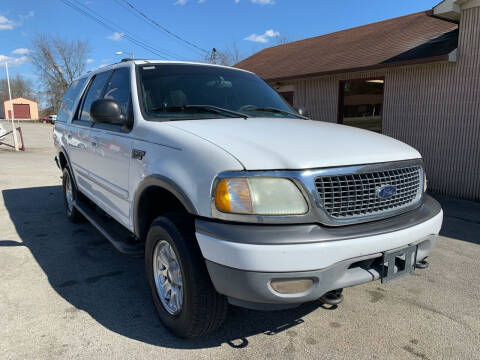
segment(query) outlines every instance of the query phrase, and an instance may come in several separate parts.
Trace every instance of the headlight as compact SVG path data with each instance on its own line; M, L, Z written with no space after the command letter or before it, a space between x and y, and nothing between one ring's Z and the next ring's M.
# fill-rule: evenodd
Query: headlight
M299 215L307 213L308 206L302 194L298 188L291 180L283 178L254 177L250 178L239 177L222 179L218 182L215 191L215 204L217 209L222 212L240 214L271 215Z
M425 171L422 173L424 174L423 183L423 191L426 192L427 190L427 179Z

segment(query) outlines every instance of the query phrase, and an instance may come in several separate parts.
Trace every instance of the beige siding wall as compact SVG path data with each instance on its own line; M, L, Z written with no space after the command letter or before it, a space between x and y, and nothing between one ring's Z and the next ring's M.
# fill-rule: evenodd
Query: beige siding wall
M433 191L469 199L480 200L480 7L464 10L462 15L457 62L403 67L330 76L295 82L295 106L303 106L309 109L312 118L324 121L337 122L339 87L339 80L385 76L383 120L382 121L383 133L410 144L422 153L429 179L429 186Z

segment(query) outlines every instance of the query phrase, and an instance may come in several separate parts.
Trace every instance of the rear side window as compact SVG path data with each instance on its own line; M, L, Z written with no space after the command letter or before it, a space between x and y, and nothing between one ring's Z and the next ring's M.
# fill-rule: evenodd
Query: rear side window
M58 112L56 121L63 122L67 122L71 116L74 109L75 102L87 79L88 78L83 78L74 81L70 86L63 98L60 106Z
M103 73L97 74L94 78L84 98L82 108L80 113L78 117L80 120L89 121L93 121L90 117L90 108L92 103L96 100L100 98L102 94L106 83L112 71L108 71Z
M128 109L130 102L131 93L130 88L130 72L128 68L122 68L115 70L113 74L107 84L103 98L107 99L111 99L116 101L120 106L122 110L124 115L128 115Z

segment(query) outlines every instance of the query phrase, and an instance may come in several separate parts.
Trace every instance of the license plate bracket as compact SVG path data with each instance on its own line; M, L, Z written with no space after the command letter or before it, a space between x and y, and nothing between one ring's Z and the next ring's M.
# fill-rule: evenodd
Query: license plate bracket
M403 276L413 273L415 268L417 249L417 245L412 245L401 249L389 251L384 252L382 266L381 283L387 283L396 279Z

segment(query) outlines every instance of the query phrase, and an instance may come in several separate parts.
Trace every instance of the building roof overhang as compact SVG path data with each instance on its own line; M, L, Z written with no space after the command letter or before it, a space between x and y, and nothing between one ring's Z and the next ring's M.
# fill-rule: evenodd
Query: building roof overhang
M303 74L291 76L274 78L263 79L270 83L299 80L311 78L318 78L318 77L352 73L357 72L377 70L406 66L434 63L445 62L456 62L456 49L450 53L446 55L441 55L411 60L399 61L395 62L378 64L369 66L341 69L330 71Z
M476 7L480 7L480 0L444 0L433 8L433 15L442 19L459 23L461 15L461 11L469 8Z

